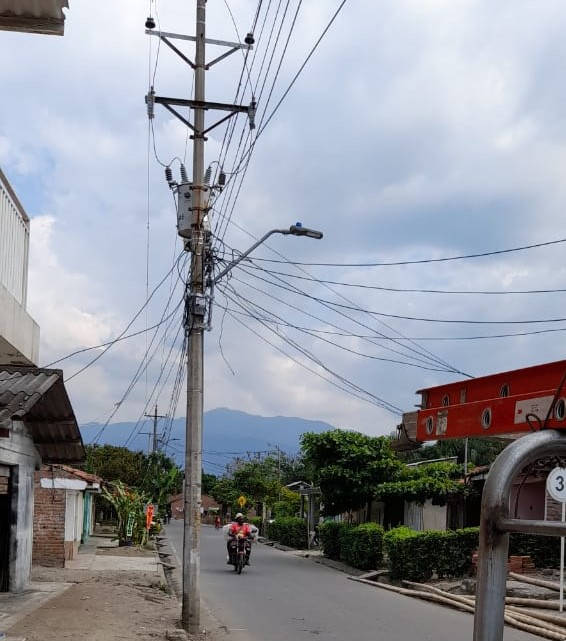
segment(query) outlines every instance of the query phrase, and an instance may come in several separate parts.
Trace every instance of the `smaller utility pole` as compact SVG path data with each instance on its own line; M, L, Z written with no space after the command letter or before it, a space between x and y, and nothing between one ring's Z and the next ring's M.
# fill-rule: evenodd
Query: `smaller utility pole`
M152 453L156 453L159 449L158 444L157 427L157 423L159 418L169 418L165 415L158 415L157 410L158 412L157 405L155 405L154 413L153 415L147 414L143 415L148 418L153 418L153 430L152 434L153 436L152 445L151 449Z

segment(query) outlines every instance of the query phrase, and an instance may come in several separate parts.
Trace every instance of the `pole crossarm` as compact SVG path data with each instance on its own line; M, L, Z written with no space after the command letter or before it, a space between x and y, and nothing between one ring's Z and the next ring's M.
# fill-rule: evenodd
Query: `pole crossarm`
M226 116L207 128L202 130L201 135L203 136L230 118L239 113L250 113L250 107L246 106L195 100L174 98L156 96L152 98L156 104L161 104L194 132L196 133L196 127L187 119L176 110L172 106L179 106L188 107L192 109L199 109L206 110L211 109L231 112Z
M196 41L196 37L194 36L157 31L146 29L145 33L149 35L157 37L169 47L186 63L194 70L196 67L195 63L186 56L180 49L170 42L170 39L178 39L188 41ZM208 63L205 63L205 68L207 71L211 67L234 53L243 49L250 50L254 47L250 44L244 43L237 43L226 41L205 38L204 41L207 44L228 47L231 49Z

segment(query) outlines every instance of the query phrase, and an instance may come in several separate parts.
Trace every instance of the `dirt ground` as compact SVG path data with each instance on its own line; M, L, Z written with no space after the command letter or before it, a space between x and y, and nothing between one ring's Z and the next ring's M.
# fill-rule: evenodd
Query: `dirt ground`
M124 641L154 641L158 639L176 638L180 616L180 607L178 601L170 595L156 577L142 572L71 570L43 568L34 568L33 581L67 582L72 583L71 587L36 610L11 628L9 632L11 636L24 638L28 641L59 641L63 640L106 641L117 639ZM191 641L204 641L204 635L190 636Z

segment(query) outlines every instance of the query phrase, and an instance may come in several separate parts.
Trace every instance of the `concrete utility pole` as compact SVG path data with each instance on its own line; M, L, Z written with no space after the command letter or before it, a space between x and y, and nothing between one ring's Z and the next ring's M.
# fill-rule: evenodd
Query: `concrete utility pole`
M254 42L253 33L246 34L245 44L206 39L206 0L196 0L196 36L154 31L155 23L151 15L146 22L146 34L158 37L194 70L194 100L156 96L153 85L146 97L148 118L154 118L154 104L161 104L193 131L193 170L192 183L188 183L182 167L180 185L173 181L170 166L165 171L170 186L178 196L177 231L185 240L185 250L191 252L190 274L186 297L187 319L185 330L188 344L187 371L186 446L185 460L182 627L190 633L200 633L200 542L201 508L203 403L203 339L207 302L205 294L206 282L206 266L210 257L210 234L203 224L208 205L209 186L204 184L204 144L208 132L238 113L247 113L250 128L255 128L255 100L248 106L205 101L205 72L215 64L241 49L251 49ZM171 43L171 39L196 42L194 63ZM206 43L229 48L227 52L206 63ZM205 127L205 111L219 110L230 112L210 127ZM192 123L174 107L190 107L194 118Z
M144 414L145 417L153 419L153 431L150 433L146 433L153 437L152 442L151 452L156 453L159 449L158 445L157 426L158 418L169 418L166 416L157 414L157 405L155 405L154 414L152 415L148 414Z
M188 340L187 371L186 446L184 501L184 542L182 618L183 628L191 633L200 633L200 552L202 461L203 383L203 358L205 301L204 294L204 254L205 248L202 223L203 217L204 137L204 107L201 105L194 107L192 216L191 261L188 325L186 331ZM195 103L205 103L205 0L197 0L195 70Z
M241 49L251 49L254 42L253 33L248 33L242 43L206 39L206 0L197 0L196 15L196 32L195 37L153 30L156 24L150 16L146 22L146 34L158 37L195 71L193 100L157 96L152 85L146 97L148 117L154 119L154 104L161 104L193 131L193 170L192 183L188 182L181 169L181 184L173 181L170 167L166 167L166 178L178 197L177 226L178 232L185 240L185 250L191 251L191 266L186 298L187 318L185 330L188 343L187 374L186 448L185 459L183 578L182 603L182 627L191 634L200 632L200 549L202 462L203 402L204 367L203 362L204 330L208 328L205 319L207 308L206 287L214 285L239 262L274 232L321 239L323 233L303 227L300 223L283 230L272 230L212 279L206 272L211 259L209 230L203 224L207 212L209 187L204 180L204 144L208 132L238 113L244 113L248 115L250 130L255 128L256 103L253 97L249 106L237 105L205 101L205 73L215 64ZM169 39L196 42L195 61L191 62ZM205 56L205 47L207 43L215 46L228 47L228 51L207 63ZM211 126L205 127L205 111L219 110L230 112ZM174 107L189 107L194 115L193 124Z

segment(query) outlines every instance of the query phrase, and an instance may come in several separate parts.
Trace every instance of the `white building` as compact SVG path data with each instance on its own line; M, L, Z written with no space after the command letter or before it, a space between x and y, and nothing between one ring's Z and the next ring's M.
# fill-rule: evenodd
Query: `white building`
M84 450L80 433L71 404L64 386L62 371L37 368L39 349L39 328L26 310L30 221L4 174L0 169L0 591L20 591L28 587L32 563L34 472L44 463L78 463L84 459Z

